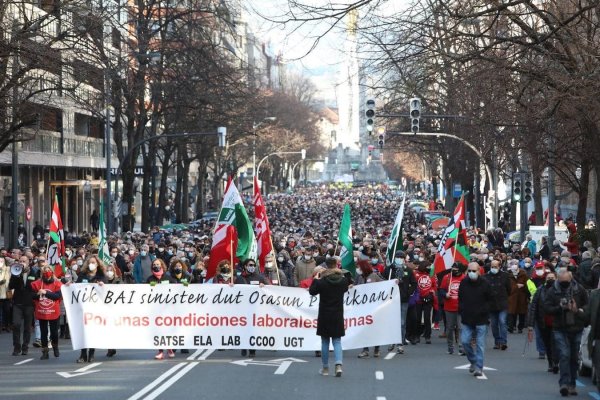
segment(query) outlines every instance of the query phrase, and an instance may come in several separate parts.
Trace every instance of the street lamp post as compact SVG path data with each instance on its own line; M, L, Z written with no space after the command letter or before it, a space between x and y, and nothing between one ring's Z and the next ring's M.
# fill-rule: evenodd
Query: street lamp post
M275 155L296 154L301 154L302 158L302 160L304 160L306 156L306 151L307 150L303 149L299 151L283 152L275 152L267 155L262 158L259 163L256 169L256 181L260 180L259 179L260 168L263 162L269 157Z

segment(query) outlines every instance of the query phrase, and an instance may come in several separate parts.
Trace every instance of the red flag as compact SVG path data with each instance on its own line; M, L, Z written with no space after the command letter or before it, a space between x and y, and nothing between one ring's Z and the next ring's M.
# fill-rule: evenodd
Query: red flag
M265 257L274 250L273 249L271 238L271 233L268 220L266 213L266 208L261 195L260 190L256 176L254 178L254 193L253 202L255 218L255 224L254 229L257 242L257 248L260 271L264 273Z
M234 226L230 225L225 227L225 235L224 240L219 241L211 250L207 270L207 279L216 275L216 268L219 262L226 260L231 263L236 261L237 237L236 231ZM233 265L229 265L232 269L231 273L234 274Z

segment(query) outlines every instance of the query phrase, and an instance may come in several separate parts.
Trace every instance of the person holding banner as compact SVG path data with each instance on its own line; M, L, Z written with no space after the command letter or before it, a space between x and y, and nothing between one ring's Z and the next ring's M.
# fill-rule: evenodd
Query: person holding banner
M355 286L356 285L379 282L383 280L378 273L375 272L374 267L376 264L371 259L371 264L365 260L358 261L358 268L356 271L357 277L355 282ZM359 352L358 358L369 358L369 348L365 346L360 354ZM375 346L373 356L377 359L380 355L380 346Z
M46 360L49 358L48 353L48 331L50 328L50 334L53 351L55 357L59 357L58 338L58 325L60 314L60 303L62 298L61 289L62 284L59 280L55 278L52 268L46 264L41 270L41 278L35 281L31 285L31 289L34 294L34 310L35 318L39 320L41 333L42 353L41 360Z
M318 372L325 377L329 374L329 354L330 340L333 346L335 361L335 376L340 378L342 374L343 352L341 342L341 337L345 335L343 299L349 287L349 282L337 265L337 258L331 258L326 261L327 269L313 280L308 292L313 296L319 295L319 307L317 321L317 335L321 336L322 342L321 353L322 367Z
M164 260L160 258L155 258L152 263L151 274L146 281L152 286L159 284L165 284L176 283L175 279L174 279L167 273L167 268ZM157 352L154 358L161 361L164 357L164 353L162 349ZM175 354L172 349L168 349L167 352L169 358L174 358Z
M258 270L257 265L255 260L249 258L244 261L242 265L243 269L242 274L236 277L235 284L258 285L261 287L270 283L267 280ZM244 358L248 353L251 358L256 354L255 350L249 350L249 352L245 349L241 351L241 354Z
M96 283L102 286L106 281L105 269L104 265L96 255L92 255L85 260L82 266L79 274L76 283ZM83 348L80 352L80 357L75 361L78 363L93 362L94 360L95 348Z

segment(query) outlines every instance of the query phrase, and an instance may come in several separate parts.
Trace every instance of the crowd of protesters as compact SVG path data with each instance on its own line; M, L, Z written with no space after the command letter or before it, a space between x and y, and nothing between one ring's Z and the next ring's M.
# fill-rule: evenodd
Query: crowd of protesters
M315 187L301 189L292 194L271 194L266 200L274 250L262 269L251 259L230 266L230 260L219 260L216 276L206 279L214 220L200 220L187 230L173 231L155 227L149 232L127 233L109 236L110 262L105 264L98 256L98 238L96 234L66 241L66 272L61 266L48 266L45 246L35 242L28 247L0 250L0 330L13 333L13 355L28 354L30 344L42 348L42 359L47 359L51 347L58 358L58 338L69 338L68 322L60 302L60 285L75 282L107 284L129 283L152 284L166 280L172 283L186 284L250 283L308 288L335 258L339 264L340 246L337 237L344 205L350 204L353 233L353 246L356 275L346 274L350 284L366 284L387 279L396 279L401 295L402 342L379 344L402 355L407 345L431 344L434 331L447 342L447 354L466 355L471 363L470 371L476 376L481 375L488 322L492 332L495 350L505 351L513 340L510 335L528 334L535 343L539 357L547 359L549 373L560 373L560 394L576 395L576 364L583 328L591 323L589 343L599 342L598 302L589 301L589 291L598 288L600 273L600 249L595 249L590 242L578 243L574 233L567 243L542 241L537 243L529 236L521 243L509 242L500 228L482 231L468 227L469 265L456 263L436 276L431 270L444 229L435 230L419 216L424 207L405 207L402 244L396 248L391 263L386 257L388 242L401 201L399 193L381 185L356 188ZM92 362L95 356L95 349L83 349L76 362ZM359 353L358 358L380 357L380 346L375 346L372 353L366 347ZM590 349L596 363L600 360L600 344ZM166 357L175 357L175 352L167 348ZM166 355L161 349L154 358L161 359ZM40 314L42 302L50 312ZM109 349L106 356L113 357L117 351Z

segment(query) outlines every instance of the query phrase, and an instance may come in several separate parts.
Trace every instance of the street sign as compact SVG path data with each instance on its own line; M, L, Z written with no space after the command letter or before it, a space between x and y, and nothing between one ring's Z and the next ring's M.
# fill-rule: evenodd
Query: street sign
M25 215L26 219L28 222L32 220L32 210L31 206L27 206L26 208Z
M236 361L230 362L233 364L244 366L252 365L271 366L277 367L273 374L285 374L286 370L290 367L293 362L307 362L300 359L288 357L288 358L259 361L255 361L252 359L244 359Z
M453 196L454 198L458 198L461 197L462 193L462 185L459 183L455 183L453 186Z

